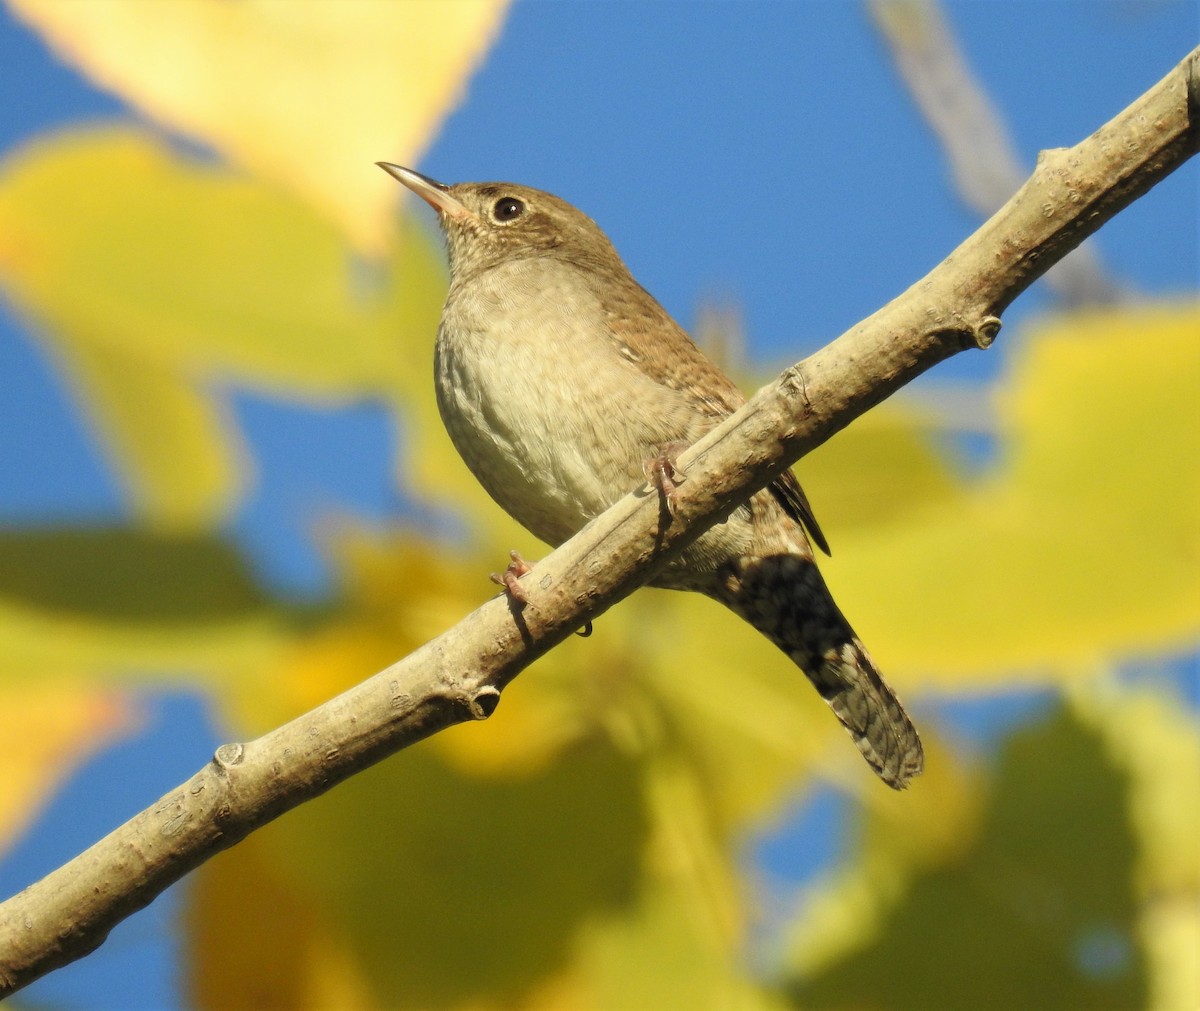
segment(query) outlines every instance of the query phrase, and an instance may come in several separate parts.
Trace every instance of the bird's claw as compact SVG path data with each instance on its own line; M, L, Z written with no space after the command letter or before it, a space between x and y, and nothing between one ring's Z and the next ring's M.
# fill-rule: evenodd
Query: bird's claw
M664 446L658 455L644 462L643 471L648 481L659 490L664 505L669 516L674 517L676 510L675 502L677 486L687 479L677 462L678 455L687 444L679 441Z
M532 567L527 563L515 549L510 552L510 562L503 573L491 573L489 577L491 581L501 586L512 601L523 607L529 603L529 599L524 588L519 581L520 577L532 571Z

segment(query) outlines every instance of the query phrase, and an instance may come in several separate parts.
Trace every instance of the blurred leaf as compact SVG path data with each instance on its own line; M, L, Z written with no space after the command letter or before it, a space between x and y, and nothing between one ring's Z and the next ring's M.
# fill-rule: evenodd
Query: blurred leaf
M1016 350L1013 375L1001 394L1001 408L1008 420L1004 460L961 499L933 505L905 524L838 538L836 557L825 567L837 598L887 668L960 689L968 676L978 684L1085 669L1094 661L1184 646L1200 635L1200 445L1195 393L1200 387L1200 315L1190 306L1069 316L1042 327Z
M1063 713L1041 725L1017 732L1004 748L1000 769L977 836L962 852L952 852L909 882L891 914L873 932L860 937L860 948L791 985L801 1006L828 1008L885 1007L892 1009L944 1007L1003 1008L1128 1008L1146 1006L1145 962L1136 932L1137 909L1132 874L1137 848L1127 816L1128 778L1112 767L1097 736ZM863 859L897 844L891 826L868 821Z
M197 623L259 613L267 608L267 597L248 570L242 557L226 542L209 536L161 537L133 528L58 528L0 530L0 598L55 613L73 613L98 619L147 622L185 621Z
M1140 838L1139 862L1140 888L1146 897L1169 892L1200 895L1200 853L1194 844L1200 836L1200 722L1195 711L1167 693L1147 687L1123 689L1111 681L1098 680L1073 690L1070 697L1074 712L1104 738L1111 757L1133 777L1136 790L1132 793L1130 811Z
M57 787L84 759L129 732L135 719L122 697L112 691L87 688L76 680L72 684L28 685L18 690L4 690L0 714L0 740L6 742L0 786L0 852L5 851L33 820Z
M377 254L385 248L391 228L387 209L397 197L397 186L372 164L379 159L415 163L436 129L462 94L466 77L491 43L507 5L506 0L409 0L401 5L349 0L334 4L285 2L281 0L183 0L148 5L140 0L102 0L66 5L49 0L9 0L15 12L42 34L67 60L168 127L186 132L267 180L283 184L342 229L361 250Z
M143 134L128 129L63 135L9 158L0 172L0 282L12 301L41 324L42 333L72 373L78 395L100 421L100 433L137 492L146 515L159 523L210 522L228 508L241 480L241 453L215 390L228 382L330 402L374 398L393 404L428 404L417 431L437 423L432 398L418 399L417 391L431 385L428 371L413 369L414 345L427 357L444 291L440 254L422 233L407 229L395 266L373 273L363 268L356 282L346 250L337 234L297 204L266 187L180 158Z
M391 391L405 372L404 335L393 332L388 304L372 294L368 276L356 292L349 253L338 234L304 207L271 187L177 155L150 135L127 127L66 133L35 142L7 159L0 175L0 274L14 301L54 329L54 337L204 380L237 380L329 399ZM408 243L404 256L441 256Z
M44 681L73 677L102 678L106 683L118 678L139 683L167 680L172 682L203 677L212 687L261 690L264 672L275 669L280 651L295 638L294 619L285 612L273 611L212 620L163 621L123 620L65 611L47 610L0 598L0 686L23 685L33 679Z
M1110 756L1132 779L1128 811L1139 840L1135 877L1141 908L1140 932L1150 969L1150 1008L1200 1008L1200 848L1200 723L1194 708L1178 704L1180 700L1149 685L1122 686L1114 677L1077 687L1070 696L1073 712L1103 737ZM1190 663L1193 682L1197 674L1194 657Z
M696 596L662 591L643 591L629 606L626 650L643 665L644 698L634 711L640 718L625 734L638 727L650 746L677 749L704 791L715 836L727 842L749 823L769 814L783 790L800 788L805 776L819 769L829 773L846 760L861 764L858 753L799 669L763 637L716 603Z
M523 777L510 768L501 780L444 764L428 744L384 764L257 834L263 854L243 860L242 846L222 859L230 876L227 888L260 929L270 929L274 911L254 917L262 861L316 903L296 918L346 924L379 1006L502 1008L518 1005L536 1008L774 1007L778 1003L744 974L742 889L730 851L712 832L706 792L671 748L628 756L594 735ZM237 931L207 931L200 966L223 965L225 946L243 947ZM477 732L470 725L439 736L438 741ZM470 952L469 971L463 972L463 951Z
M233 725L242 733L261 733L321 703L403 657L455 624L489 595L487 578L450 546L435 544L405 529L384 532L361 529L348 519L326 530L326 542L340 582L336 597L272 656L270 665L253 678L230 683L221 701Z
M598 918L586 924L577 943L578 959L552 990L531 1002L533 1007L553 1011L566 1007L605 1009L746 1009L785 1008L786 1002L746 972L738 946L705 927L706 911L696 892L700 883L687 866L676 866L673 876L661 875L648 881L627 916Z
M881 405L859 418L834 438L800 461L797 470L821 523L829 529L834 557L840 557L840 544L847 538L853 540L860 527L871 533L920 522L933 509L950 509L962 504L967 487L939 447L919 406L909 400Z
M557 971L569 954L579 924L628 906L640 874L646 828L636 766L598 740L573 750L539 775L518 781L485 781L455 773L423 745L364 773L260 833L273 849L273 861L306 881L349 932L382 1006L427 1008L446 1007L474 1001L510 1002ZM474 727L461 727L447 733L470 733Z
M253 835L239 843L235 856L223 855L204 864L189 881L183 935L188 948L186 959L188 1006L215 1011L306 1011L327 1011L370 1011L378 1005L349 952L346 939L301 882L280 877L260 836ZM263 957L262 938L271 937L270 957Z
M132 529L51 529L7 532L0 536L0 688L20 694L32 684L71 684L81 678L139 680L204 676L213 684L261 693L266 672L278 669L280 656L294 640L299 626L316 618L268 598L247 570L241 557L223 541L209 537L166 537Z
M132 494L133 504L157 529L188 531L204 528L231 511L244 487L242 457L231 425L218 403L180 378L144 364L132 369L127 357L106 355L103 350L76 345L58 358L66 366L92 416L94 428Z
M957 864L977 846L982 830L984 796L979 770L951 750L942 747L928 725L922 726L927 762L924 774L904 793L882 790L877 782L863 779L860 769L847 769L839 784L856 803L857 818L868 820L855 860L849 861L849 851L835 870L805 886L796 905L802 914L790 928L790 969L801 979L816 975L879 935L898 903L903 902L913 879L934 869Z

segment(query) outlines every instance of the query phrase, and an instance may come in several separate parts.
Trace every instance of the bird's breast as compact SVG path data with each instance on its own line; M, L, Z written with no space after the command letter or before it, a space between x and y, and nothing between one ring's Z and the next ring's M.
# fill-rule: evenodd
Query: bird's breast
M641 463L670 437L656 419L655 388L633 364L621 356L607 333L600 300L569 271L548 270L543 260L539 270L511 264L452 286L439 329L435 357L438 402L443 421L459 453L489 494L527 529L550 543L559 544L642 480Z

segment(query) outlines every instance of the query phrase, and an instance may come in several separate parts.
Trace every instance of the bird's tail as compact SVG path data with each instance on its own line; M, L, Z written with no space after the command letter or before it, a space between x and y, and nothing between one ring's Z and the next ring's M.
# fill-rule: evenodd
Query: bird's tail
M724 573L718 598L775 643L803 670L855 741L865 759L888 786L902 790L924 767L922 743L904 708L835 604L813 559L800 554L786 553L756 557L742 557Z

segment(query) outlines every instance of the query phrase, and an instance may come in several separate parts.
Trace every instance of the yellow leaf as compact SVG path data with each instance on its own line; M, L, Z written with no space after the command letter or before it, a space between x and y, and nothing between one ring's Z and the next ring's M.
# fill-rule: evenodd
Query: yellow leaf
M202 675L228 690L257 691L295 637L293 616L283 606L269 602L231 546L213 537L167 537L124 528L75 529L53 528L0 534L0 692L19 696L33 685L69 687L84 676L108 684L166 680L172 683Z
M281 875L270 859L270 849L259 833L242 841L234 852L202 865L187 892L186 927L183 934L188 947L186 984L192 1006L215 1011L303 1011L307 1010L369 1011L378 1007L343 932L338 929L336 921L300 883ZM270 952L264 955L262 937L271 937Z
M191 387L185 380L126 359L77 345L59 359L67 368L94 420L93 428L130 489L133 503L151 528L169 530L205 529L213 526L231 511L244 486L244 454L235 429L214 397Z
M566 749L595 732L595 725L564 692L555 690L548 678L540 678L536 685L520 682L511 685L505 690L502 706L504 715L460 732L439 735L435 748L464 775L498 778L524 778L538 773L560 758Z
M1142 917L1143 942L1146 946L1150 970L1150 998L1145 1006L1157 1009L1190 1008L1200 1006L1200 962L1196 954L1200 947L1200 902L1194 894L1179 896L1171 895L1163 896L1148 906Z
M84 344L199 380L240 382L331 401L352 396L392 394L406 379L405 344L411 340L431 341L431 334L410 335L394 328L395 307L381 294L374 298L370 276L361 279L358 290L347 250L336 232L276 189L179 156L148 135L128 128L66 133L34 143L6 160L0 175L0 278L16 304L51 327L54 340ZM415 238L405 243L404 259L440 258L440 253ZM440 307L439 292L426 297Z
M563 1006L602 1011L617 1008L633 1011L675 1008L753 1011L781 1010L793 1006L747 970L739 944L722 943L703 928L703 912L697 910L697 881L686 874L656 875L646 882L634 906L621 916L600 917L587 924L576 943L576 955L567 971L557 982L559 991L552 990L531 1002L538 1011L554 1011ZM563 992L574 998L570 1004L560 1002Z
M885 667L947 686L1007 679L1016 673L1041 678L1049 671L1086 671L1100 658L1118 658L1193 645L1200 631L1200 438L1196 401L1200 383L1199 315L1194 307L1162 307L1068 316L1041 327L1016 351L1014 369L1000 397L1003 446L1001 463L960 497L933 505L909 523L844 537L826 570L843 608Z
M8 159L0 173L0 282L14 303L42 324L42 332L73 376L79 397L99 422L99 431L149 519L169 527L214 520L232 504L240 485L238 444L211 389L230 382L332 402L368 397L420 406L439 429L427 371L416 371L411 358L415 345L428 356L443 293L440 254L426 237L410 229L389 272L355 278L340 236L299 205L268 187L235 178L226 171L188 162L141 133L117 130L65 135L39 143Z
M72 683L0 688L0 740L4 740L4 773L0 780L0 851L4 850L27 827L54 790L86 757L129 731L134 720L122 696L111 691L87 688L71 677Z
M269 864L303 885L346 929L381 1007L428 1007L480 1006L488 999L519 1007L521 995L556 974L570 953L575 929L598 914L624 907L638 879L645 827L635 765L600 742L576 748L536 776L518 781L479 780L450 770L429 747L419 746L347 781L325 796L296 810L261 835L271 844ZM464 971L463 952L470 952L469 971ZM469 734L472 726L449 731Z
M264 671L275 669L280 651L290 640L290 633L280 616L267 613L225 620L127 620L57 611L0 599L0 688L23 687L31 679L49 679L59 684L66 670L116 680L144 682L148 676L174 683L197 674L212 678L227 691L247 691L263 682Z
M486 568L451 545L432 543L405 531L384 533L362 529L349 518L327 528L325 538L338 573L343 604L331 619L298 638L292 648L280 653L280 670L271 680L281 686L284 712L266 714L266 725L256 718L252 726L266 726L293 713L316 705L353 683L399 659L442 632L499 590L488 581ZM577 658L539 664L536 684L523 682L506 690L500 716L454 733L438 735L428 746L438 750L466 776L523 778L539 771L568 745L597 731L603 721L596 713L586 713L586 691L581 698L580 681L592 675L595 663Z
M860 841L861 860L845 862L807 887L798 901L803 914L792 930L792 965L802 977L817 973L880 934L895 905L903 900L913 879L935 867L955 864L978 843L983 801L979 772L925 734L927 766L922 776L904 794L879 790L879 783L857 780L858 815L866 820L866 829ZM847 776L842 782L854 784Z
M799 463L797 470L818 518L830 539L835 558L839 556L843 535L852 540L860 528L892 528L921 521L922 514L936 508L955 507L962 499L966 486L939 449L919 404L909 398L873 409Z
M169 3L146 3L141 0L95 0L68 5L48 0L11 0L12 8L74 65L166 126L190 134L261 177L284 185L342 228L360 250L376 254L384 250L390 229L387 209L397 197L395 184L372 164L379 159L414 163L463 91L465 78L495 37L507 0L413 0L389 4L358 0L329 3L288 0L173 0Z

